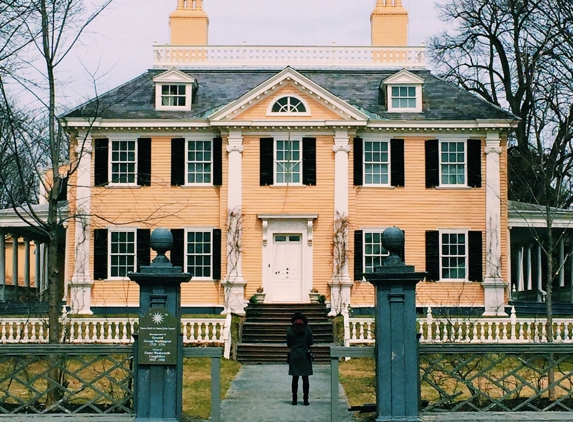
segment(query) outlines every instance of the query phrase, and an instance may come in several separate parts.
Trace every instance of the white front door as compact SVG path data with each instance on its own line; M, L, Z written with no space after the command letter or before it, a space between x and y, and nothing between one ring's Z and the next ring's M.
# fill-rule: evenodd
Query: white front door
M275 233L273 236L273 255L271 260L272 298L273 302L302 302L302 234L283 234Z

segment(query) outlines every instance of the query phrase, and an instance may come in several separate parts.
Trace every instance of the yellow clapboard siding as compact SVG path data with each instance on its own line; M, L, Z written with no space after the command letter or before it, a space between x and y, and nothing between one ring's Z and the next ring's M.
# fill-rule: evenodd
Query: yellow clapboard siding
M296 117L302 121L306 120L327 119L341 119L339 115L316 100L315 97L309 96L306 92L299 88L294 86L292 82L288 82L279 90L269 96L264 98L259 102L253 105L242 113L238 113L234 120L260 120L269 118L267 111L270 104L274 104L279 98L289 95L294 95L304 100L309 107L311 115ZM292 114L287 116L272 115L272 120L292 120L294 116Z
M104 307L109 306L122 307L135 306L139 306L139 287L135 282L129 281L95 281L92 290L92 306Z
M428 307L455 306L470 307L468 306L482 307L484 303L484 297L483 288L480 283L472 282L419 282L416 288L416 298L417 306Z

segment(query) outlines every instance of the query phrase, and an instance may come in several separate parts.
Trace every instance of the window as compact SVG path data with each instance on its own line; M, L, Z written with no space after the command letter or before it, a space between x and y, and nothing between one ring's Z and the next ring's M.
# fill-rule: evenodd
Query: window
M442 141L440 144L440 185L466 185L466 170L465 159L466 155L465 150L465 142L456 142Z
M187 239L186 246L187 272L191 273L194 278L212 278L212 231L189 231L186 233Z
M212 141L208 140L209 141L188 141L187 146L187 184L212 184Z
M136 142L124 140L122 141L112 141L111 156L111 173L110 177L111 183L134 184L136 180Z
M290 183L299 184L301 180L301 151L300 146L301 142L297 140L276 140L275 163L275 179L277 184L286 184Z
M465 280L467 277L466 267L467 269L467 246L466 233L453 233L441 232L440 237L440 259L441 263L440 274L442 280L455 279L460 279Z
M109 242L109 278L122 278L127 277L127 273L130 272L135 271L136 259L136 231L110 231Z
M451 139L441 140L436 139L425 141L426 188L443 187L464 187L481 188L482 170L482 141L479 139L469 139L467 140Z
M354 186L405 186L404 152L404 140L400 139L396 139L380 140L378 136L370 137L366 139L358 138L354 138L353 158Z
M426 279L429 281L456 280L463 281L483 281L483 249L482 232L478 231L450 229L451 230L431 231L426 231L426 271L428 275Z
M364 185L389 185L389 147L388 142L372 141L364 141Z
M391 108L396 109L415 109L417 105L416 96L416 86L391 86Z
M118 185L128 185L151 186L151 138L138 138L122 136L117 136L118 139L96 139L94 141L95 150L94 153L94 182L95 186Z
M316 138L304 138L290 136L290 139L284 140L283 135L279 135L276 140L273 138L262 138L260 145L260 186L281 185L287 185L291 184L312 186L317 184L316 175Z
M155 109L160 110L185 111L191 110L192 96L192 91L197 86L197 82L195 78L189 74L173 68L158 75L153 78L155 85Z
M301 100L297 98L290 96L286 96L288 97L283 97L277 100L272 106L271 113L286 113L288 114L293 113L306 113L307 109Z
M364 241L363 245L364 251L364 272L369 273L375 271L375 268L383 265L385 257L389 255L388 251L383 248L381 239L383 231L373 232L364 231Z
M187 98L186 93L187 86L182 84L176 84L172 85L161 85L161 106L180 107L185 107Z

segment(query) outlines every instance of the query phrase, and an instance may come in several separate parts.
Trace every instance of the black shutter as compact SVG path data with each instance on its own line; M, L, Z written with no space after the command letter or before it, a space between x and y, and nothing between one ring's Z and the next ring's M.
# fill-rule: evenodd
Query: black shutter
M150 266L150 229L137 229L137 271L139 272L142 266Z
M440 254L439 247L439 231L426 231L426 271L428 274L427 279L431 281L438 281L440 278L439 270L440 266L439 259Z
M398 254L404 263L406 262L405 259L405 247L406 241L405 236L405 232L403 229L402 231L404 238L404 242L401 249L398 253Z
M140 138L137 142L138 152L137 163L138 167L137 176L137 182L139 186L151 186L151 138Z
M68 185L69 175L66 176L59 179L61 180L60 189L59 193L57 197L57 201L65 201L67 200L68 192Z
M482 240L482 231L469 231L468 236L468 262L469 260L468 279L470 281L476 281L480 282L483 281L483 263Z
M260 143L260 186L273 185L274 177L273 173L274 163L274 138L261 138Z
M316 138L302 138L302 146L303 176L302 180L304 185L316 185Z
M187 269L183 267L184 263L185 239L185 229L170 229L173 236L173 247L170 253L171 261L172 265L182 267L185 273Z
M181 186L185 184L185 176L186 172L185 165L185 139L182 138L172 139L171 144L171 186Z
M480 188L482 183L481 164L481 140L475 139L469 139L467 142L467 159L468 181L468 186L478 188Z
M108 270L107 266L108 260L108 229L94 229L94 279L99 280L104 280L108 278Z
M218 137L213 139L213 186L222 186L223 182L222 171L222 138Z
M353 164L354 186L362 186L363 184L363 138L354 138Z
M439 186L439 140L429 140L425 142L425 158L426 180L426 188L431 188Z
M213 229L212 252L213 253L212 260L212 278L215 280L221 280L221 255L222 233L221 229Z
M404 151L404 140L400 139L392 139L390 144L391 174L391 179L390 181L392 186L405 186L405 174Z
M108 175L109 155L108 151L109 145L109 139L95 139L94 172L94 186L104 186L108 184Z
M362 280L363 276L362 275L364 271L363 266L363 230L355 230L354 233L354 280Z

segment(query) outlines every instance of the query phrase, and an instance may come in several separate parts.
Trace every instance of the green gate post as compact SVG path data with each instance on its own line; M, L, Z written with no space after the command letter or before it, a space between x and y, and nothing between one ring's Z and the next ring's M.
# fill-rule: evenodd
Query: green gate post
M415 272L413 266L406 266L398 254L404 248L404 234L399 228L391 227L384 231L382 237L382 246L391 253L382 267L377 267L373 273L367 273L363 276L375 286L376 295L375 322L376 392L376 422L409 422L420 421L419 414L419 382L418 341L416 329L416 311L415 292L416 284L425 277L426 272Z
M140 272L128 274L129 278L140 286L140 297L139 330L135 343L135 377L134 394L136 422L182 422L183 345L181 333L180 284L189 281L192 276L188 273L183 273L181 267L174 267L165 256L165 252L173 247L173 238L171 232L166 229L160 228L153 231L150 238L150 247L158 253L150 266L142 266Z

